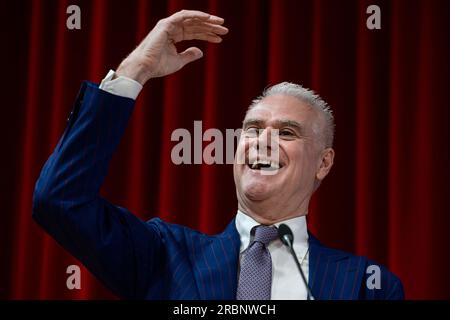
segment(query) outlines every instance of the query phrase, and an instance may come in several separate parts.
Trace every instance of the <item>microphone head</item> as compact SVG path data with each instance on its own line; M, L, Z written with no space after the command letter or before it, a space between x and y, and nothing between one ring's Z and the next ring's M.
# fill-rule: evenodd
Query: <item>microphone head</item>
M280 224L278 228L278 235L281 241L287 246L291 246L293 242L293 234L291 229L285 224Z

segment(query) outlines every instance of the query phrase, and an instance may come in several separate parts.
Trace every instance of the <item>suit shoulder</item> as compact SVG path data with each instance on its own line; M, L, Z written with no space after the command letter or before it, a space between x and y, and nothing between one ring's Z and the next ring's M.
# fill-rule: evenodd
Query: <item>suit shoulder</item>
M359 297L360 299L375 300L387 299L388 300L399 300L404 299L403 285L399 277L393 273L385 266L364 256L357 255L347 252L322 245L315 237L310 235L310 246L316 246L320 248L320 252L335 260L343 260L347 259L349 261L348 268L358 270L358 274L362 275L360 279L361 283Z
M400 300L404 300L404 292L403 285L399 277L388 269L387 267L372 260L367 259L366 274L365 280L366 282L366 297L374 299Z

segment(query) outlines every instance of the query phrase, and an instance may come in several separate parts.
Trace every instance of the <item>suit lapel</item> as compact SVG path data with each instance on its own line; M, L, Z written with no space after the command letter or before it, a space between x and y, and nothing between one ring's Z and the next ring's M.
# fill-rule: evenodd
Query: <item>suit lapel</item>
M357 299L363 274L364 262L361 257L354 257L348 254L335 250L324 247L312 234L309 234L309 284L314 295L317 300L336 300L345 299L343 300Z
M193 268L200 299L235 299L237 283L237 272L240 242L239 235L235 226L235 220L233 219L222 234L215 236L208 236L198 233L192 234L189 242L190 248L190 258Z
M240 238L235 226L235 220L233 219L222 234L215 236L208 236L198 233L192 233L188 242L191 262L193 268L200 299L236 299L237 277L239 258ZM364 258L352 256L343 252L325 247L309 232L309 284L314 295L317 300L347 300L358 299L361 284L365 267Z

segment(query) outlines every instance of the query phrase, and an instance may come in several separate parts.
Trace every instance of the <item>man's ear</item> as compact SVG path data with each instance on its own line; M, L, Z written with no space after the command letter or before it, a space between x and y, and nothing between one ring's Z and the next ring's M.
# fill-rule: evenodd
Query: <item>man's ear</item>
M333 149L331 148L326 148L326 149L322 151L321 161L318 169L316 173L316 179L320 181L324 179L330 171L333 164L335 154Z

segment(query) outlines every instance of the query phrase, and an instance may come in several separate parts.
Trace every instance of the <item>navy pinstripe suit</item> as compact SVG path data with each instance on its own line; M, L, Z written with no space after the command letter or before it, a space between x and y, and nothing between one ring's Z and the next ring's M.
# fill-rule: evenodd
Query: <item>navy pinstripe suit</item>
M85 81L79 93L65 131L54 151L46 163L36 184L33 202L33 217L43 228L78 259L113 292L122 298L157 299L235 299L237 284L237 276L240 239L233 220L222 234L209 236L178 225L169 224L157 218L145 223L125 209L114 205L99 196L99 190L106 174L109 161L119 142L134 107L134 100L113 95L99 89L97 85ZM381 266L381 289L369 290L366 285L366 268L371 262L362 257L358 257L323 246L310 234L309 247L309 278L313 293L317 299L403 299L403 288L398 278Z

